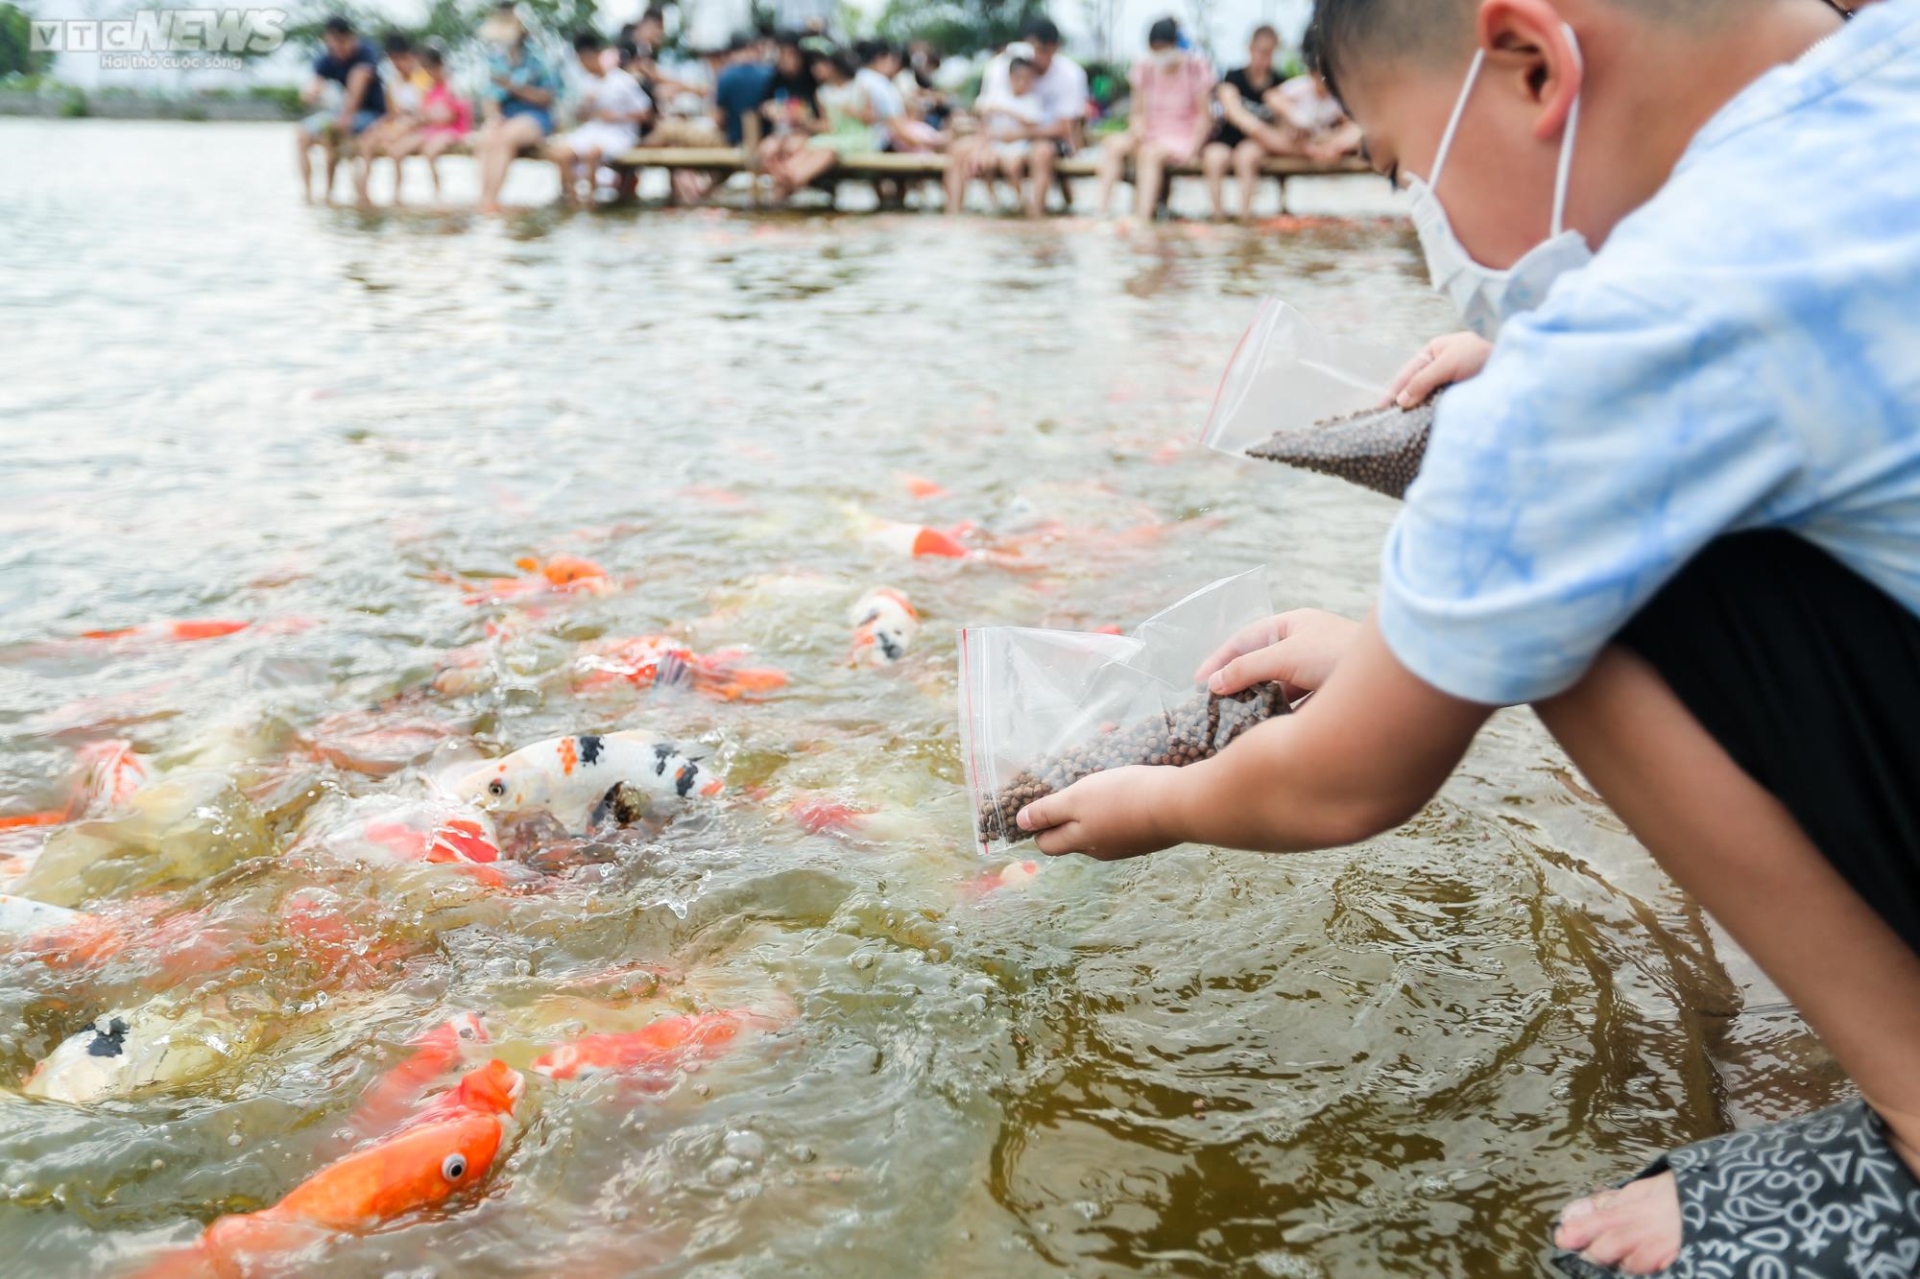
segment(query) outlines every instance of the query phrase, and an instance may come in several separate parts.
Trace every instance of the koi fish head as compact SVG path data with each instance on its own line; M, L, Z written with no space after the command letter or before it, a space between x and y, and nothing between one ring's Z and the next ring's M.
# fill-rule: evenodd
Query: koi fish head
M417 1210L434 1206L486 1178L504 1140L503 1112L453 1112L447 1117L406 1129L323 1168L272 1207L254 1216L272 1221L309 1223L339 1230L364 1229Z
M454 798L490 814L509 815L550 808L554 800L555 782L563 776L556 767L547 767L524 750L480 766L462 777L453 787Z
M82 784L74 806L79 814L104 815L125 803L147 781L149 774L145 760L134 752L130 742L117 739L90 744L78 753L82 771Z
M920 628L919 615L907 597L895 590L883 588L865 594L848 614L854 625L853 660L855 665L880 666L893 664L904 658Z
M499 1116L510 1115L524 1091L525 1081L522 1074L498 1060L491 1060L467 1074L449 1096L451 1109L469 1113ZM472 1030L484 1042L485 1034L476 1014L467 1014L472 1020ZM459 1033L461 1019L454 1019L455 1033Z

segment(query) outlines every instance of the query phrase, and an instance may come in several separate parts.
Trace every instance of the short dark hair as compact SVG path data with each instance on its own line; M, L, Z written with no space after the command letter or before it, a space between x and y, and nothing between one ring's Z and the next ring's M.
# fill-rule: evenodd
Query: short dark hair
M1254 28L1250 34L1249 41L1263 37L1271 38L1277 42L1280 38L1277 29L1270 24L1262 23Z
M582 29L575 34L572 41L573 48L579 52L597 52L605 49L605 40L598 32L591 29Z
M402 32L392 31L383 36L382 46L385 53L390 56L398 54L402 55L413 52L413 42Z
M354 28L350 20L343 15L335 14L327 18L323 24L322 29L324 34L331 35L348 36L354 34Z
M1037 67L1031 59L1023 57L1015 57L1009 62L1008 67L1009 74L1018 70L1037 71Z
M1063 43L1058 26L1050 19L1045 17L1037 17L1026 24L1021 33L1024 39L1031 44L1057 47Z
M420 56L423 65L430 69L439 69L445 65L445 54L438 41L429 41L421 45Z
M862 67L868 66L880 58L893 52L892 47L884 40L864 39L856 43L853 50L855 61Z
M1161 45L1178 45L1180 38L1180 29L1177 21L1171 17L1164 17L1151 24L1148 33L1148 42L1150 46Z

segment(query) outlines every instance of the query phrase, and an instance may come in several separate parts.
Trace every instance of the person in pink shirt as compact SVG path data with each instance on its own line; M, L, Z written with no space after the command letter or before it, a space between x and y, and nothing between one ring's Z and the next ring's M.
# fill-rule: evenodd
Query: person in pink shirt
M1180 47L1180 28L1173 18L1163 18L1152 25L1148 34L1149 52L1130 70L1131 102L1128 129L1104 141L1098 163L1096 209L1103 217L1109 210L1112 191L1130 156L1136 164L1134 218L1142 224L1150 221L1158 204L1168 168L1192 162L1212 135L1211 95L1215 78L1204 58Z
M427 43L419 51L419 63L431 83L421 96L418 126L389 144L386 153L395 156L396 165L407 155L419 155L427 160L435 198L439 201L441 190L437 159L454 147L466 141L472 129L473 113L471 103L455 92L448 80L444 51L435 43ZM399 199L399 183L396 178L395 199Z

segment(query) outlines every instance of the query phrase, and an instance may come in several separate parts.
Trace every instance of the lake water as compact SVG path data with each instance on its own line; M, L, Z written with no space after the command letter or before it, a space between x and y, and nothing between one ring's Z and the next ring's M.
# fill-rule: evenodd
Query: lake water
M1338 484L1191 448L1225 359L1260 295L1276 292L1339 331L1412 347L1448 325L1406 230L1376 219L1234 230L1180 223L1130 238L1086 222L640 211L488 222L437 212L371 217L298 205L285 128L0 121L0 333L0 813L55 807L87 742L128 738L185 805L173 827L124 818L8 835L15 890L122 915L128 948L102 965L59 967L18 949L0 959L0 1083L12 1084L103 1012L160 1005L214 1018L228 1051L193 1079L83 1106L0 1095L0 1249L10 1273L114 1275L193 1237L214 1216L268 1205L341 1150L340 1124L413 1036L463 1010L486 1016L491 1053L522 1069L558 1040L731 1005L780 1010L780 1028L654 1090L530 1076L511 1144L479 1191L326 1251L326 1275L1346 1276L1532 1273L1556 1207L1671 1145L1826 1097L1832 1070L1791 1017L1718 959L1707 928L1575 777L1528 714L1498 716L1445 793L1406 829L1358 848L1288 859L1187 848L1131 864L1047 863L1031 883L983 893L958 753L954 627L1130 625L1209 580L1265 564L1278 605L1365 610L1393 505ZM344 808L422 789L424 774L560 734L640 727L680 741L728 780L726 794L667 826L534 853L528 883L494 889L444 867L341 864L312 854L313 826ZM748 649L791 683L758 703L660 691L578 696L566 674L584 642L649 633ZM446 734L417 767L374 778L313 751L344 714L386 707ZM524 609L466 601L458 582L514 574L517 557L587 555L625 588ZM848 667L848 605L878 585L906 591L928 622L908 660L887 672ZM861 537L868 519L981 526L1024 564L904 559ZM187 644L63 643L82 631L205 616L255 622L239 634ZM337 954L298 945L284 926L290 900L336 911L359 941ZM809 833L788 810L813 795L880 812L867 833ZM211 933L238 940L231 962L185 971L166 957ZM428 686L492 622L506 627L451 694ZM935 480L946 496L912 497L904 473Z

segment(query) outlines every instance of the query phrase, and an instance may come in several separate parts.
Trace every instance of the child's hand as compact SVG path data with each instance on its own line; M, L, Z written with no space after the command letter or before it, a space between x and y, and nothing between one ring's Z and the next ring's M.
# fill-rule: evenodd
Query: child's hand
M1492 350L1492 344L1472 332L1457 332L1433 340L1400 371L1393 382L1386 401L1407 410L1424 403L1436 390L1476 376L1484 366Z
M1200 665L1195 677L1217 695L1229 695L1264 682L1279 681L1291 702L1323 685L1360 633L1359 623L1319 610L1295 610L1245 628Z
M1093 774L1065 790L1029 804L1017 817L1022 830L1040 832L1036 842L1041 853L1051 856L1079 853L1100 860L1121 860L1154 852L1180 842L1166 827L1170 811L1170 788L1178 784L1178 768L1134 766Z

